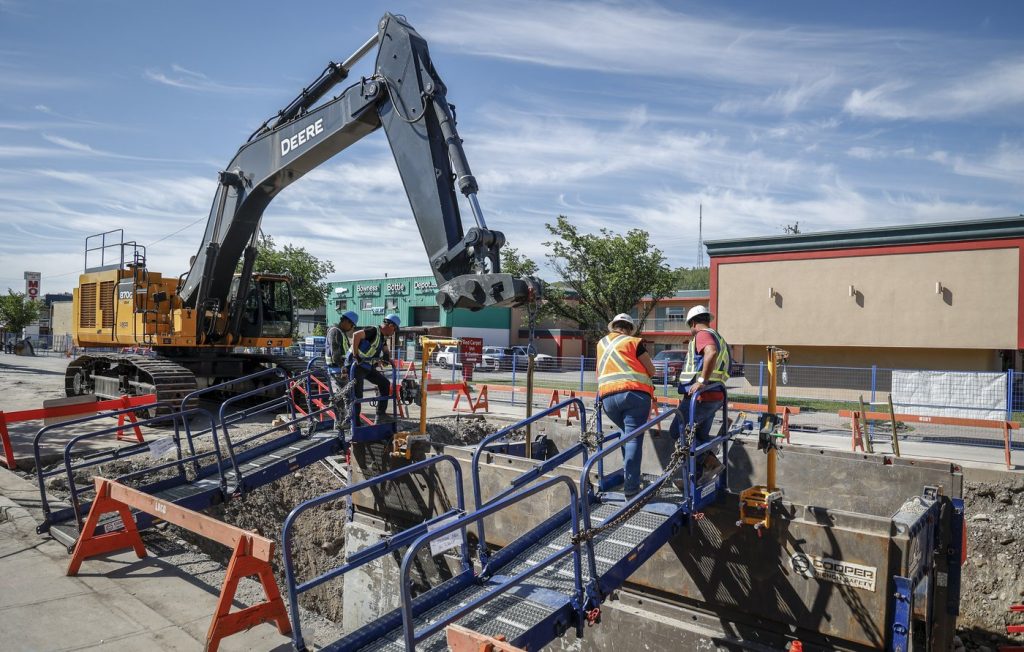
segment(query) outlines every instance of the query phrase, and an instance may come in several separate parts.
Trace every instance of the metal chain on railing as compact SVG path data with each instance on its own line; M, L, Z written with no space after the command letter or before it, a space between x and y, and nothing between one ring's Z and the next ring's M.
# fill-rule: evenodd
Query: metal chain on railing
M616 516L599 526L588 529L571 538L573 544L583 543L594 539L603 533L630 519L661 494L669 480L688 458L690 449L693 442L695 429L693 424L687 424L683 437L677 438L675 446L664 473L652 484L656 485L656 489L652 491L644 498L635 502Z

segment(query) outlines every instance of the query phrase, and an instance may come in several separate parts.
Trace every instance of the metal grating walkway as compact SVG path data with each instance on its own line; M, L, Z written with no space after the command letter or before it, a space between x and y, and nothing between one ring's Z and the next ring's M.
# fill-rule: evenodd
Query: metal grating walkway
M554 601L545 600L546 604L533 600L532 596L561 597L565 606L570 606L574 589L573 557L569 555L459 620L459 624L477 632L492 636L501 634L514 645L518 638L539 626L563 606L555 606ZM567 520L497 571L489 582L474 584L415 618L415 629L419 630L484 594L501 586L505 580L543 561L546 557L570 544L571 528ZM630 555L671 517L647 511L641 511L595 538L595 554L599 576L603 575ZM376 651L400 652L405 650L402 627L397 627L375 641L359 649L367 652ZM447 648L444 629L417 645L417 650L444 652ZM594 508L592 519L595 528L621 507L621 503L602 503ZM660 500L680 509L677 492L674 501ZM584 562L583 569L585 585L589 574Z

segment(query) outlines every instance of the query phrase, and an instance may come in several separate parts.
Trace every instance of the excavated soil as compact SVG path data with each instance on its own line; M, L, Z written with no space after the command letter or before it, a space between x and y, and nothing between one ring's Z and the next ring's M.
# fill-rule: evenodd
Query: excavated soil
M1009 476L997 482L965 482L965 512L967 527L968 560L963 570L961 612L958 623L959 634L964 647L969 650L994 651L999 644L1010 643L1014 640L1005 636L1006 623L1023 621L1020 617L1010 618L1008 608L1011 604L1024 602L1024 480L1024 476Z

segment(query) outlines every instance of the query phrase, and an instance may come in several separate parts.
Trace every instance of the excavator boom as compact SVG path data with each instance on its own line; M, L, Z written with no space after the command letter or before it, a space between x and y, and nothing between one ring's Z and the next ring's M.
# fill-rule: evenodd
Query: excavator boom
M459 307L477 310L489 305L521 305L540 287L534 279L515 279L500 271L499 251L505 240L501 232L488 229L476 197L477 185L466 160L444 84L433 67L425 40L402 18L387 13L380 21L377 33L342 64L331 63L320 77L280 113L254 133L221 175L201 247L177 291L183 306L216 313L229 309L229 298L238 260L243 260L241 283L233 296L244 297L255 256L255 241L263 213L274 197L288 185L382 126L387 136L438 286L438 302L447 310ZM376 46L378 50L374 74L350 86L330 101L313 106L348 75L349 69ZM477 226L463 228L456 188L468 199ZM231 310L228 331L236 329L239 307Z

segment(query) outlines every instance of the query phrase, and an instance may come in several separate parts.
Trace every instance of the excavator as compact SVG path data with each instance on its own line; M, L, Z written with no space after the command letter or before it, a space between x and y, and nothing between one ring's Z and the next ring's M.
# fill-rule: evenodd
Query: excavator
M499 253L506 240L502 232L488 228L477 196L478 184L470 168L456 126L455 107L446 100L447 91L430 58L426 42L403 17L385 13L375 34L341 63L332 62L296 98L252 133L220 175L202 242L187 271L178 278L147 269L145 247L126 239L119 229L86 238L85 267L73 296L73 331L76 345L89 351L73 360L66 371L67 395L94 394L103 397L155 393L158 401L176 401L198 388L242 377L266 368L279 367L290 373L306 368L301 358L257 352L289 346L295 318L290 279L254 271L261 218L269 203L290 184L380 127L387 137L438 287L437 302L446 310L523 305L540 291L540 281L501 273ZM376 48L375 70L327 101L319 102L337 85L346 79L353 66ZM457 192L466 198L476 225L464 229Z

